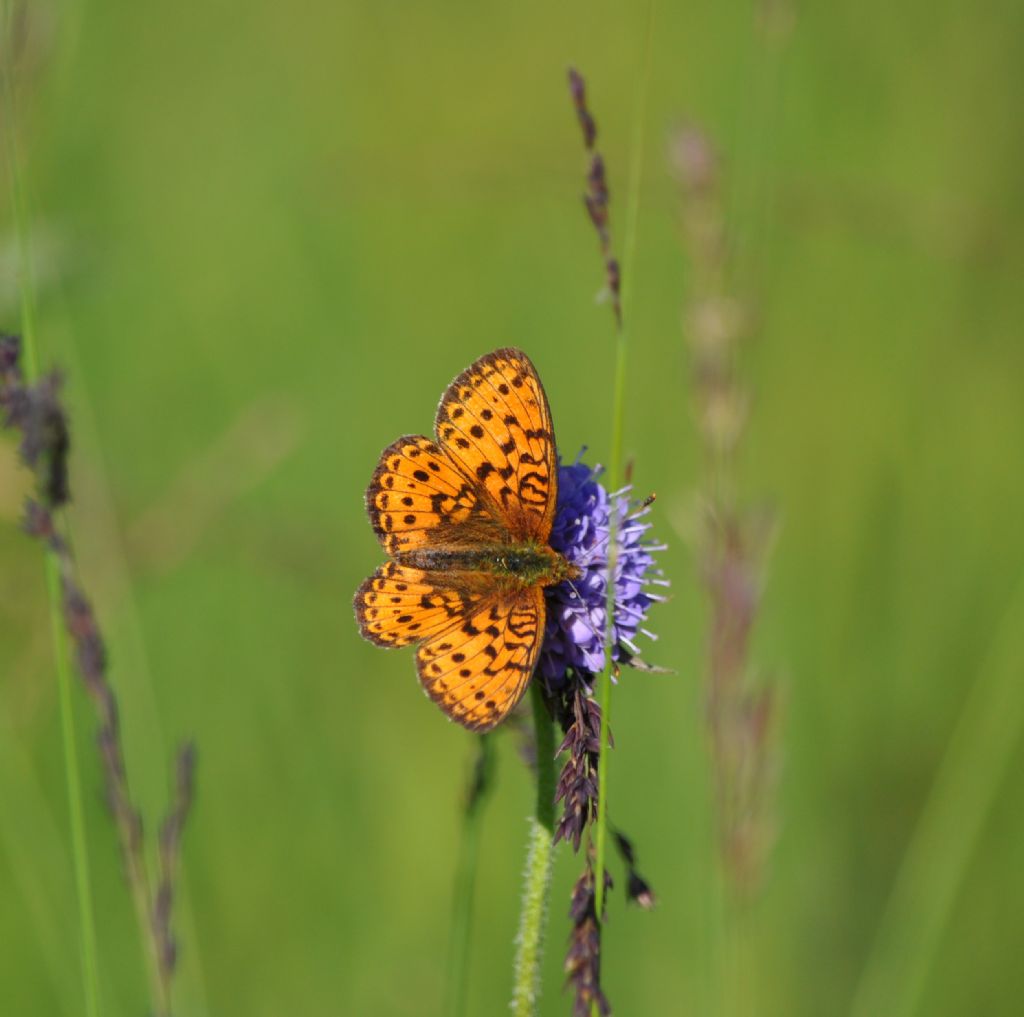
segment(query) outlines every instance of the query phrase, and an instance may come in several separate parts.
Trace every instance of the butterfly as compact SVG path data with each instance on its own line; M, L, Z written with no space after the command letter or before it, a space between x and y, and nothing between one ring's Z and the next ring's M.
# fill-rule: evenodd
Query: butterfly
M483 356L455 378L442 396L435 418L435 437L404 436L383 451L366 493L366 508L376 536L391 558L360 585L353 602L362 636L383 647L416 646L416 666L423 689L449 718L474 731L488 731L501 722L521 700L536 665L546 625L544 587L578 577L581 571L549 546L557 499L557 455L549 405L537 371L524 352L506 347Z

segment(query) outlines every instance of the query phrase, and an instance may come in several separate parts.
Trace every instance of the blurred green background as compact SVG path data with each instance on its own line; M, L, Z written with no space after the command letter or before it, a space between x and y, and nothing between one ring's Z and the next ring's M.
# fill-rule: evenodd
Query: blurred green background
M562 451L608 458L613 343L594 238L579 206L584 161L564 82L569 62L585 72L613 187L612 226L621 242L644 7L640 4L31 4L22 10L19 134L31 191L42 358L65 371L74 424L72 525L82 573L106 632L124 721L131 780L154 830L167 798L167 765L176 740L192 734L200 747L199 798L185 836L179 1015L439 1014L461 798L474 745L419 693L410 652L383 653L359 639L350 611L351 591L380 560L361 497L380 449L402 433L427 430L450 377L496 345L519 344L535 359L550 396ZM773 504L782 520L753 655L785 692L775 850L751 928L744 974L757 1015L848 1014L871 956L898 981L923 955L917 1013L1017 1014L1024 991L1022 751L1024 440L1024 198L1021 190L1024 9L1018 3L766 4L661 4L656 14L632 320L626 443L639 489L659 492L653 516L675 596L650 617L661 639L648 655L676 676L625 675L616 694L610 800L661 900L654 914L626 909L617 889L605 941L604 982L619 1015L718 1013L721 928L701 682L706 615L686 523L700 469L680 316L688 275L665 136L681 116L702 122L720 147L742 295L758 308L759 328L742 361L755 402L740 469L745 500ZM40 555L16 527L27 482L6 436L0 452L0 1013L73 1015L82 1010L59 720ZM507 735L484 828L468 992L470 1014L506 1013L531 783ZM147 1007L139 948L92 745L92 712L75 686L106 1015L141 1015ZM563 845L557 856L542 1014L571 1011L560 989L569 890L580 864ZM910 938L879 941L880 922L922 814L940 817L903 874L924 887L896 909ZM18 329L14 228L5 196L0 241L2 327Z

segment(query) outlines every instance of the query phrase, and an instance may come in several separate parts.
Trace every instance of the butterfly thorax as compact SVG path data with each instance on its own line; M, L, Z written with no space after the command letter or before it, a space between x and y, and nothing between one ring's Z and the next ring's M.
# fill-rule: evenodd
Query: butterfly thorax
M527 587L554 585L566 579L578 578L581 570L548 546L534 543L506 544L479 544L470 548L454 547L428 547L405 552L395 556L399 564L426 571L480 573L509 580L512 585Z

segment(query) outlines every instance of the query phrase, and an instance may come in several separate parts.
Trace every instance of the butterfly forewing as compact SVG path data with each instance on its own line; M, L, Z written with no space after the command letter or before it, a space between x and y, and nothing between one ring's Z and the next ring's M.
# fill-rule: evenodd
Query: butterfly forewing
M423 436L404 436L384 450L366 493L367 510L376 535L387 552L393 556L428 546L470 546L484 539L500 540L500 525L482 504L474 485L457 468L445 451L432 440Z
M502 349L482 357L453 381L440 401L435 423L438 442L470 482L489 513L507 526L516 540L547 543L554 515L556 496L556 453L550 412L542 384L530 360L520 350Z

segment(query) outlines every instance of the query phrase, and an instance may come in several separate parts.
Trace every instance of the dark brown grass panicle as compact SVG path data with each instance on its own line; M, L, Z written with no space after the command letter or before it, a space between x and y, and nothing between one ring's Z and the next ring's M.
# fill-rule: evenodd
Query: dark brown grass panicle
M0 337L0 404L4 426L21 432L21 458L36 473L37 497L26 500L24 530L47 547L57 560L60 575L62 616L72 644L78 671L98 718L97 744L101 759L107 800L117 829L128 883L137 903L142 936L152 965L153 993L158 1017L167 1017L177 950L171 927L171 913L182 833L193 799L195 747L189 742L177 754L173 802L161 828L158 847L158 876L155 894L146 865L143 820L130 795L121 737L120 717L115 693L107 678L107 661L104 643L92 606L76 577L75 561L69 543L54 513L69 500L67 457L70 445L67 415L58 398L60 380L52 373L33 385L26 384L20 366L20 341L15 337Z
M729 293L726 234L719 158L708 136L696 127L686 125L671 138L670 159L683 199L682 225L691 271L684 322L692 363L692 395L703 460L697 547L710 614L706 666L706 702L717 806L720 856L731 887L740 899L749 897L759 886L774 835L777 693L750 661L750 636L759 611L765 561L775 529L771 513L742 506L737 493L736 454L747 427L749 396L736 365L752 320L746 306Z
M554 842L565 839L572 843L574 852L578 852L584 831L596 816L598 792L598 763L600 752L601 713L597 702L588 696L577 681L567 695L565 736L556 754L569 753L558 782L555 802L563 802L563 813L556 830Z
M584 78L574 69L570 68L568 74L570 93L582 131L584 144L589 158L589 166L586 178L587 189L583 197L585 208L598 236L601 254L604 261L607 291L610 297L617 326L622 326L620 266L618 260L612 255L609 216L610 195L603 157L596 149L597 133L596 123L587 106Z
M569 914L573 924L565 966L567 984L572 986L574 994L573 1017L591 1017L595 1006L601 1017L607 1017L612 1013L609 1001L602 991L600 981L600 952L601 930L605 915L598 921L596 910L594 876L591 860L588 856L586 867L574 886ZM605 872L605 891L612 888L611 877Z
M195 743L190 741L181 748L177 756L174 794L171 808L161 826L159 842L159 876L153 912L154 935L159 946L159 960L163 976L169 982L173 974L177 958L177 943L171 927L171 916L176 878L180 862L182 833L194 799L196 756Z
M19 431L21 435L19 452L26 465L36 473L45 502L54 508L64 505L70 498L67 472L67 459L70 443L67 419L58 398L61 380L56 373L44 377L31 389L22 384L20 365L20 341L15 337L0 337L0 408L4 413L4 426Z
M640 874L636 866L636 857L635 850L631 841L621 830L614 830L615 842L627 870L626 896L628 901L636 904L644 910L651 910L657 905L657 899L650 885Z

